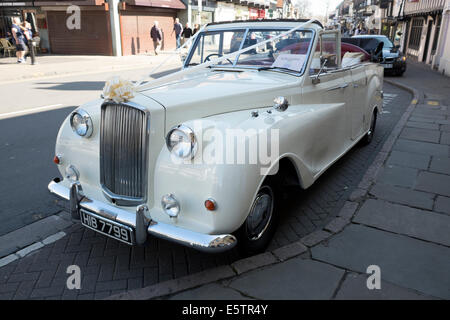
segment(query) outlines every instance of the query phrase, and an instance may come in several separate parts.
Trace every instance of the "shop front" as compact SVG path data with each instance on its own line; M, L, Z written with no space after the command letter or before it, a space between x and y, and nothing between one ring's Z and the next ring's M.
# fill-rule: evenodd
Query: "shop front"
M233 3L229 3L220 1L222 2L217 2L217 6L215 12L215 22L230 21L231 21L235 20L236 16L235 15L235 7Z
M266 15L266 13L265 9L258 9L258 19L264 19Z
M256 8L251 7L247 10L249 10L249 18L250 20L254 20L258 19L258 9Z
M81 7L80 18L80 29L76 28L70 29L66 27L68 15L66 11L67 7L50 6L52 7L42 7L46 14L49 40L51 52L55 54L96 55L112 55L112 43L110 33L110 23L108 11L102 6L85 6Z
M193 28L195 24L199 24L199 8L197 0L181 0L187 8L186 10L180 10L177 17L178 17L181 23L185 26L185 24L190 22L190 27ZM216 2L208 0L203 0L201 9L200 14L200 23L202 26L208 23L214 22L214 16L216 8Z
M249 20L249 8L245 6L239 5L235 5L235 14L236 20L240 20L244 21L245 20Z
M201 24L202 26L208 23L212 23L214 20L214 14L215 8L209 7L203 7L200 15L201 19ZM192 25L197 24L198 22L198 18L199 12L196 7L193 6L192 11Z

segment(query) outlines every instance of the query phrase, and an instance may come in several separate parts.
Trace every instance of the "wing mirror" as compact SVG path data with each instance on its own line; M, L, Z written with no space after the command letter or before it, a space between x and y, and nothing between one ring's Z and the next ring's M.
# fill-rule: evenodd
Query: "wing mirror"
M316 85L320 83L320 76L323 72L328 61L328 59L322 57L320 58L321 62L321 67L317 75L316 75L312 78L312 82L315 86Z

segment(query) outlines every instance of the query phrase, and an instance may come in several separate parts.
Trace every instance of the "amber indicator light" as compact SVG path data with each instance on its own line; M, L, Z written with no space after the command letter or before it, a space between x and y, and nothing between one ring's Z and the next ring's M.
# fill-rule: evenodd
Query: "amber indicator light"
M209 199L205 201L205 208L210 211L214 211L216 209L216 205L214 201Z

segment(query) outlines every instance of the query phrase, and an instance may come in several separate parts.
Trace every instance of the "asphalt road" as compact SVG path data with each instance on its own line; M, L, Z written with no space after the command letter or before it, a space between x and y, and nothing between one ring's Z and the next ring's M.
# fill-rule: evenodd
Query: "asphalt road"
M116 72L109 72L79 76L54 77L47 79L42 79L2 84L0 88L0 95L2 99L0 106L0 230L0 236L10 232L62 210L55 203L55 198L50 195L47 189L48 182L59 173L52 161L54 154L55 141L61 123L73 109L83 103L99 98L105 80L117 74ZM119 76L130 79L140 79L148 74L148 70L136 70L121 71Z

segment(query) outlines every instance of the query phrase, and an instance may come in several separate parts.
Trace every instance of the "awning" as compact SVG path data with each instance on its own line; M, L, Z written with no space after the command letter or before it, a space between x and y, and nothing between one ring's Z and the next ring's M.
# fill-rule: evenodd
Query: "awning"
M127 3L131 5L141 6L154 7L170 8L175 9L186 9L186 7L184 3L180 0L128 0Z

